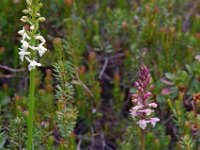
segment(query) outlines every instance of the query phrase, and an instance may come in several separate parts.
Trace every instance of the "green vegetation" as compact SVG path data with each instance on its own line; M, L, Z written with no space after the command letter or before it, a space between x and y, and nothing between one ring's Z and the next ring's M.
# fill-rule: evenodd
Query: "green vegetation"
M36 26L32 27L26 21L22 22L20 20L24 15L22 11L27 8L27 0L0 0L0 150L21 150L25 149L44 150L80 150L84 149L99 150L139 150L141 146L141 137L145 143L145 150L199 150L200 144L200 16L199 12L200 4L199 0L39 0L29 0L35 4L43 3L42 5L29 6L34 10L29 17ZM136 121L130 117L130 108L135 106L132 95L138 92L140 88L136 88L132 85L138 78L139 70L141 65L148 66L151 77L151 83L156 86L151 90L152 96L148 99L156 103L155 116L160 119L153 128L150 124L146 128L144 137ZM31 55L41 64L35 64L36 68L31 71L30 75L29 61L22 62L19 55L22 39L18 32L23 27L30 37L35 40L31 42L35 47L28 47L35 50ZM42 43L42 50L47 49L46 53L40 58L42 52L38 50L38 58L36 58L36 47ZM37 21L36 12L40 13L44 17ZM46 41L45 44L39 35L43 36ZM45 17L46 21L39 24ZM28 138L29 143L27 147Z

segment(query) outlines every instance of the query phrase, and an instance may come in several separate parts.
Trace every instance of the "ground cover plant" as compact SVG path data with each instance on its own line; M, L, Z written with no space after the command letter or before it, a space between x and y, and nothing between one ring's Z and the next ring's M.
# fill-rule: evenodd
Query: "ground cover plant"
M200 1L194 0L80 0L0 0L0 149L7 150L119 150L200 150L200 13Z

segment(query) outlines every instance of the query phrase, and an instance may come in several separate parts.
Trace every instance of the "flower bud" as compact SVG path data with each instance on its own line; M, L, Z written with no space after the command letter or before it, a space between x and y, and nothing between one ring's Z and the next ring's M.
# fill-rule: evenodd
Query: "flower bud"
M50 69L46 69L46 71L45 71L47 76L51 76L52 74L52 70Z
M32 2L30 0L26 0L27 5L30 6L31 6Z
M122 25L123 30L127 31L128 29L128 25L126 21L124 21L123 20Z
M144 100L147 100L151 95L152 97L152 93L148 92L145 94L144 95Z
M39 17L41 18L38 18L39 23L40 22L44 22L46 19L43 17Z
M86 71L86 67L83 65L82 64L78 70L79 74L80 75L84 75Z
M150 88L150 90L154 90L155 89L155 85L151 85Z
M22 18L20 20L25 23L26 22L29 20L27 16L22 16Z
M36 13L36 16L39 17L41 16L40 13Z
M71 6L73 4L73 0L64 0L64 2L67 6Z
M53 90L53 88L51 84L47 84L45 87L45 89L47 93L51 93Z
M96 57L96 52L92 51L90 53L89 51L89 56L88 57L90 61L93 61Z
M139 84L141 87L145 87L144 86L143 82L139 79L138 80Z
M136 88L139 87L139 83L138 82L134 82L134 84Z
M114 74L114 80L118 82L119 82L121 77L120 76L119 72L117 70Z
M132 94L132 98L135 98L133 99L138 98L138 94Z
M142 94L144 91L144 89L140 86L139 85L138 89Z
M28 14L30 12L26 9L24 9L23 12L24 14Z

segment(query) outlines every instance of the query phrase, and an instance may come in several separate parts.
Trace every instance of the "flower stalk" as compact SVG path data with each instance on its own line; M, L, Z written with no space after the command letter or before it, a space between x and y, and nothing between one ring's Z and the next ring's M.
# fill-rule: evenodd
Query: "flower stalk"
M141 150L145 150L145 130L142 130L141 128L141 134L142 132L141 137Z
M151 84L151 77L148 68L145 66L143 65L140 67L139 78L134 84L137 91L136 93L132 94L132 101L135 106L132 107L130 111L130 113L131 117L135 120L137 120L136 124L138 124L141 129L141 150L144 150L145 148L145 129L146 129L148 124L150 124L154 127L156 123L160 121L160 119L155 117L153 117L154 110L153 109L157 108L157 104L154 102L149 102L149 98L150 99L152 95L151 90L152 90L154 86L152 85Z
M27 7L23 12L25 15L20 20L28 25L18 32L22 37L21 41L22 45L19 49L20 60L23 61L25 60L29 63L28 68L29 72L30 70L30 89L28 106L29 106L28 128L27 150L32 150L33 148L33 138L34 118L34 114L35 100L34 96L35 90L35 72L36 67L41 66L41 64L37 62L37 53L41 58L43 55L47 50L44 46L45 42L45 39L41 36L39 30L38 32L39 27L39 23L45 21L45 18L40 16L40 15L39 11L42 6L42 5L39 0L26 0L27 6Z
M29 111L28 126L28 140L27 144L28 150L32 150L33 133L33 129L34 115L35 100L34 96L35 90L35 70L31 70L30 73L30 89L29 104Z

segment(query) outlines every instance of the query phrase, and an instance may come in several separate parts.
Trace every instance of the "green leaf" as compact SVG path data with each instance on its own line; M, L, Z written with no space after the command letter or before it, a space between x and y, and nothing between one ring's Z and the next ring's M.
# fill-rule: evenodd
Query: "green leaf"
M174 75L170 73L167 73L165 74L166 78L167 78L171 80L172 80L176 77Z

